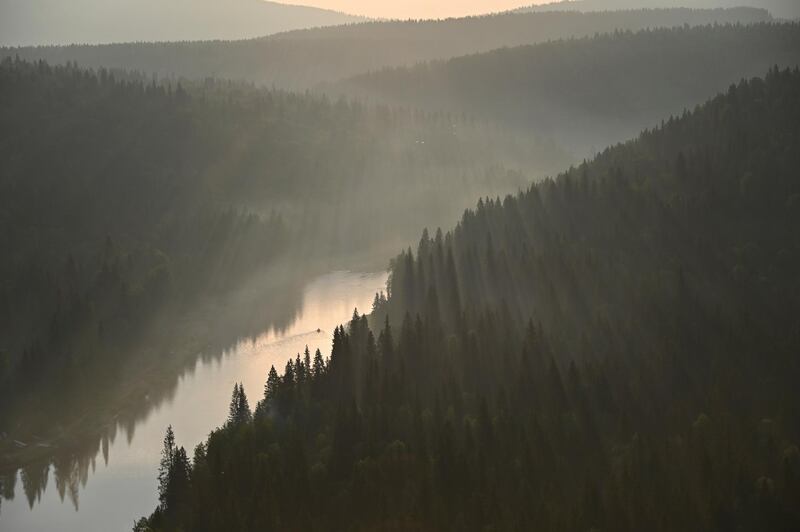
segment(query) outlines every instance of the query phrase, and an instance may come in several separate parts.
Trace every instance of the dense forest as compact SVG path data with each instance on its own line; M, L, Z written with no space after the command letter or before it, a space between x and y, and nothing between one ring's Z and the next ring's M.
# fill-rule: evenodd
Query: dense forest
M568 161L547 143L500 132L493 126L443 114L402 111L217 81L172 85L133 74L7 59L0 64L0 225L0 245L6 252L0 271L0 429L17 434L52 424L36 415L43 400L56 400L65 420L86 410L65 399L84 395L67 391L91 375L110 386L129 381L123 361L153 333L165 352L172 339L207 335L221 324L232 325L229 342L289 319L297 304L295 290L309 271L327 269L357 256L362 262L416 233L420 222L439 224L460 214L469 197L519 190L528 180ZM214 324L188 325L191 335L174 323L204 305L224 303L230 307L231 318L204 316ZM266 309L266 298L292 303ZM240 295L249 300L247 310L234 308ZM415 205L415 217L407 217L407 205ZM160 360L166 374L170 360Z
M500 50L405 68L386 69L357 76L343 83L342 90L354 88L361 94L385 101L425 108L461 111L550 137L570 151L583 155L628 138L661 119L697 105L710 95L725 89L730 82L759 75L774 65L790 67L800 64L800 24L724 25L647 30L639 32L617 32L581 39L572 39Z
M286 89L303 89L384 67L410 65L424 60L441 59L503 47L537 43L553 39L588 36L618 30L639 30L647 28L692 25L751 23L770 21L771 17L766 10L746 8L702 10L677 8L666 10L648 10L594 13L555 13L505 14L434 21L403 21L371 22L288 32L263 38L237 41L210 41L155 43L123 43L95 46L74 45L61 47L45 46L0 49L0 54L63 64L72 60L88 67L118 68L170 76L200 79L210 76L229 79L245 80Z
M167 431L159 477L160 507L136 524L136 531L179 530L763 530L788 531L800 528L800 399L798 393L800 338L800 245L797 230L800 225L800 71L771 69L765 78L742 82L698 108L517 195L483 200L450 233L423 234L417 249L403 252L393 262L386 294L377 294L371 317L358 315L335 333L330 359L306 352L265 377L264 390L247 390L233 388L229 421L189 455Z

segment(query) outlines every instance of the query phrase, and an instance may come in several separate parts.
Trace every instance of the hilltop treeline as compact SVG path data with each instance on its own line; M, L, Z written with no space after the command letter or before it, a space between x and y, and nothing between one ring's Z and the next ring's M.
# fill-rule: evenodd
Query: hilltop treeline
M592 11L621 10L632 9L681 7L686 5L686 0L561 0L520 8L516 12L572 11L579 11L583 12ZM800 8L794 0L748 0L747 5L768 10L776 18L794 19L800 17ZM742 0L694 0L691 5L696 8L708 8L733 7L742 5Z
M254 415L240 386L234 389L229 422L195 450L193 460L167 438L161 472L161 505L135 530L754 530L793 530L800 526L800 493L798 323L800 247L795 230L800 223L797 144L800 139L800 71L771 71L765 78L739 83L701 108L517 196L481 202L451 233L423 237L416 252L406 251L393 262L388 297L377 295L372 318L355 314L348 327L336 330L330 360L309 353L288 361L282 376L271 370Z
M392 66L410 65L420 61L446 58L509 46L537 43L553 39L588 36L618 30L640 30L645 28L734 23L746 24L769 21L771 17L766 10L746 8L699 10L678 8L666 10L647 10L593 13L558 13L504 14L433 21L383 21L295 31L252 40L157 43L128 43L93 46L3 48L0 54L56 63L76 61L85 66L128 69L161 75L202 79L208 76L249 81L289 89L309 89L323 82L332 82L371 70Z
M524 186L529 176L544 172L565 158L546 144L501 133L493 127L442 114L404 112L211 80L193 84L161 82L126 73L7 59L0 64L0 158L0 244L7 252L0 266L0 396L18 399L37 392L29 382L54 377L62 384L79 380L94 357L110 357L128 342L140 342L149 324L168 322L207 297L222 297L241 288L250 277L281 267L290 274L247 287L254 293L298 284L306 263L363 254L408 237L421 220L441 221L460 212L467 197ZM414 220L406 216L408 204L417 206ZM12 407L9 398L0 413Z
M757 76L773 66L792 67L800 64L800 24L725 25L618 32L581 39L572 39L500 50L409 67L389 69L360 75L345 82L342 87L380 100L425 108L466 112L520 129L529 130L554 137L557 143L578 153L586 153L631 137L665 117L677 114L702 102L711 94L724 90L731 81Z

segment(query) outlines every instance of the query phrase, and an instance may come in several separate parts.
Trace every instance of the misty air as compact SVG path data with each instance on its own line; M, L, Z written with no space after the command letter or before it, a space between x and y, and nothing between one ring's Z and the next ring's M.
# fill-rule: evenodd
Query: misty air
M0 0L0 435L0 532L206 532L297 531L792 532L800 528L800 2L795 0L473 0L308 0Z

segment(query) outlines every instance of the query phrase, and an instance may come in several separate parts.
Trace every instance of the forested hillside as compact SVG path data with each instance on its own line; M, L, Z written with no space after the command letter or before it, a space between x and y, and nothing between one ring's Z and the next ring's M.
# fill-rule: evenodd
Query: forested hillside
M515 196L481 202L448 234L423 235L417 250L404 252L393 262L387 297L377 296L372 317L358 316L335 333L330 361L308 353L288 362L282 375L270 371L264 390L249 390L257 408L251 413L244 389L234 388L228 423L195 449L192 461L167 433L160 477L160 507L135 530L653 530L796 530L800 525L800 399L798 393L800 338L800 245L796 228L800 226L800 151L800 70L771 70L765 78L739 83L698 109Z
M134 75L10 60L0 63L0 223L0 246L6 251L0 269L0 428L10 430L4 415L14 405L43 400L48 389L55 397L74 397L60 388L82 382L98 359L118 369L132 347L144 345L150 328L178 334L174 321L210 298L218 300L246 286L249 300L269 297L281 302L280 293L302 281L303 271L336 267L357 256L363 263L418 231L418 223L442 223L462 212L468 197L519 190L533 177L564 163L565 157L548 145L441 114L410 113L214 81L176 86L142 80ZM229 336L263 331L267 314L281 314L276 307L270 311L258 307L239 319ZM19 411L23 424L33 419Z
M800 23L660 29L637 32L618 32L582 39L572 39L500 50L405 68L388 69L355 77L345 83L342 90L354 88L361 94L385 101L427 108L465 112L522 129L553 137L556 143L581 156L628 138L661 119L694 107L709 95L724 90L731 81L758 75L774 65L793 67L800 64Z
M519 8L517 12L575 11L589 12L596 11L653 8L683 7L688 4L687 0L564 0ZM791 19L796 19L800 17L800 4L794 0L690 0L693 8L709 8L732 7L746 5L769 10L772 15L778 18Z
M697 10L681 8L668 10L650 10L598 13L554 13L506 14L435 21L405 21L375 22L291 32L258 39L225 42L131 43L95 46L33 47L3 49L0 53L32 60L43 59L52 63L75 61L86 67L122 68L161 75L202 79L209 76L220 78L246 80L283 88L304 89L383 67L409 65L425 60L442 59L504 47L543 42L552 39L587 36L618 30L637 30L654 27L737 23L748 24L770 20L770 15L764 10L741 8L722 10Z
M160 41L212 40L253 38L293 30L358 22L363 18L316 8L288 5L260 0L101 0L0 0L0 46L28 46Z

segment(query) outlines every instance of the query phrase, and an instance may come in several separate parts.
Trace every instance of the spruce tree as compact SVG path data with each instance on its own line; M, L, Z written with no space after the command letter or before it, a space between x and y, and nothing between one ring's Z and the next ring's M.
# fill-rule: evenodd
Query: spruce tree
M277 373L273 364L270 369L264 391L264 399L269 402L275 399L277 394L280 383L280 378Z
M158 475L158 487L159 499L162 510L166 510L167 504L167 499L169 483L176 450L174 433L171 425L169 425L164 438Z
M239 383L235 384L229 408L229 414L227 424L229 426L236 426L251 421L252 415L246 395L242 384Z
M311 376L311 369L312 367L310 351L307 345L305 348L304 355L305 377L310 380Z
M313 379L318 380L323 376L325 372L325 363L320 350L317 349L314 356L313 367Z

